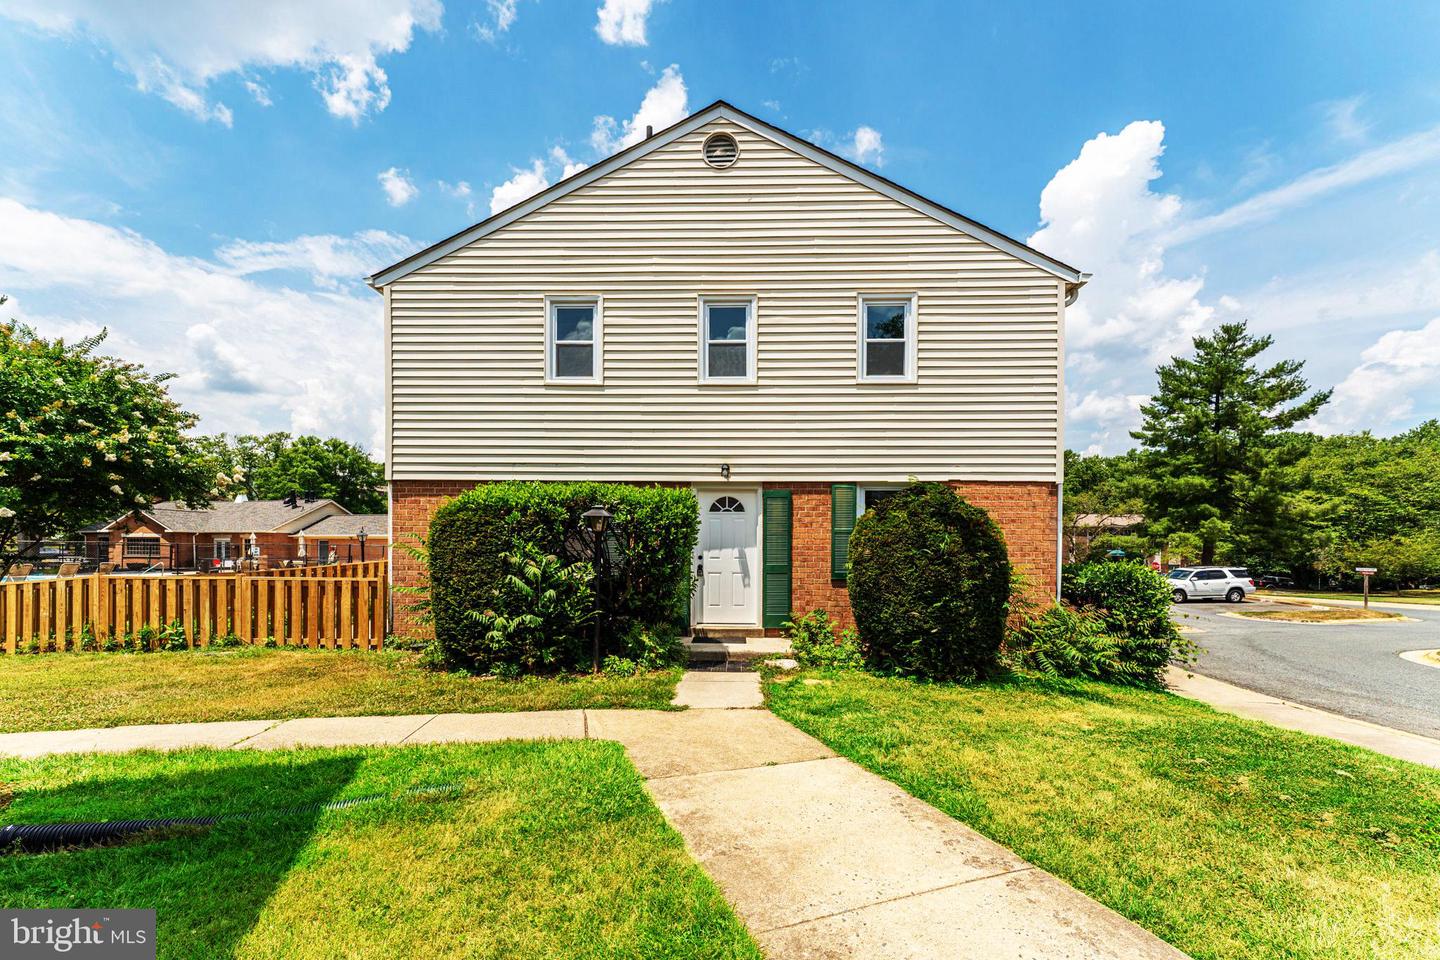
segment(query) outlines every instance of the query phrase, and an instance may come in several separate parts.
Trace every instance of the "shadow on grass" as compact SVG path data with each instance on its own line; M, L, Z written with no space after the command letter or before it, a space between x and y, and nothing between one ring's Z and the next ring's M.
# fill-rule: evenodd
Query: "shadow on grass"
M159 957L230 957L307 843L323 811L308 808L302 812L224 823L208 828L137 837L117 845L34 854L0 854L0 885L7 908L154 908L157 912ZM26 823L156 817L185 817L323 804L334 800L351 780L363 758L342 755L292 759L284 763L242 762L172 774L87 778L56 788L17 791L13 803L0 814L0 821Z

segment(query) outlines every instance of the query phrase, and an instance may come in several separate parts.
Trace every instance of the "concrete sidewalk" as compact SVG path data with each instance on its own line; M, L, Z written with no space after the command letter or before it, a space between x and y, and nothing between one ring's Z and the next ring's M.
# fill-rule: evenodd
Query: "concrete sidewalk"
M35 756L48 753L198 746L269 749L297 746L405 745L527 738L591 738L618 740L647 782L647 790L771 958L821 958L1093 960L1172 960L1185 956L1151 934L969 828L835 753L767 711L751 709L760 696L758 675L688 672L676 698L720 708L677 712L614 710L335 718L148 726L96 730L0 735L0 754Z
M1440 768L1440 741L1405 731L1343 716L1250 690L1173 666L1167 671L1166 683L1174 693L1207 703L1219 710L1264 721L1279 727L1331 738L1403 760Z

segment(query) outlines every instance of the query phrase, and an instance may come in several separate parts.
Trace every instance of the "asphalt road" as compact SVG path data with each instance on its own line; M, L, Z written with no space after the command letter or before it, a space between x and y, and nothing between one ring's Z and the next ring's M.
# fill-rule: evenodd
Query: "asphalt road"
M1239 610L1295 609L1253 599L1240 606L1216 601L1191 602L1173 607L1176 622L1191 629L1187 635L1203 648L1194 669L1197 673L1280 698L1423 735L1440 738L1440 669L1404 660L1398 654L1403 651L1440 648L1440 606L1399 605L1386 609L1414 619L1405 621L1346 624L1302 624L1226 617Z

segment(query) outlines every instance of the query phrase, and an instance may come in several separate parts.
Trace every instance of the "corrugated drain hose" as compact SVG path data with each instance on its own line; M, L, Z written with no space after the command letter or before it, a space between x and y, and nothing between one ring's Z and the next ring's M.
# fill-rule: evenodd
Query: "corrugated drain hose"
M397 795L377 794L341 800L266 810L197 817L118 820L99 822L70 822L39 824L11 824L0 827L0 853L17 852L35 852L62 848L105 844L137 834L180 827L198 827L270 817L288 817L328 810L337 810L392 799L420 799L443 800L456 798L463 791L460 783L410 788Z

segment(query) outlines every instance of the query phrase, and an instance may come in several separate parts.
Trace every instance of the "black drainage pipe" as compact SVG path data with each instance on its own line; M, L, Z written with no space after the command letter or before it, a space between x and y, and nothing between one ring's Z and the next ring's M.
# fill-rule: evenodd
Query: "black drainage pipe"
M0 827L0 852L33 852L110 843L138 834L183 827L207 827L222 823L244 821L267 817L287 818L321 811L344 809L391 799L390 795L376 794L342 800L267 810L197 817L116 820L100 822L69 822L38 824L11 824ZM420 799L443 800L457 798L462 788L458 783L437 786L411 788L401 792L395 799Z

